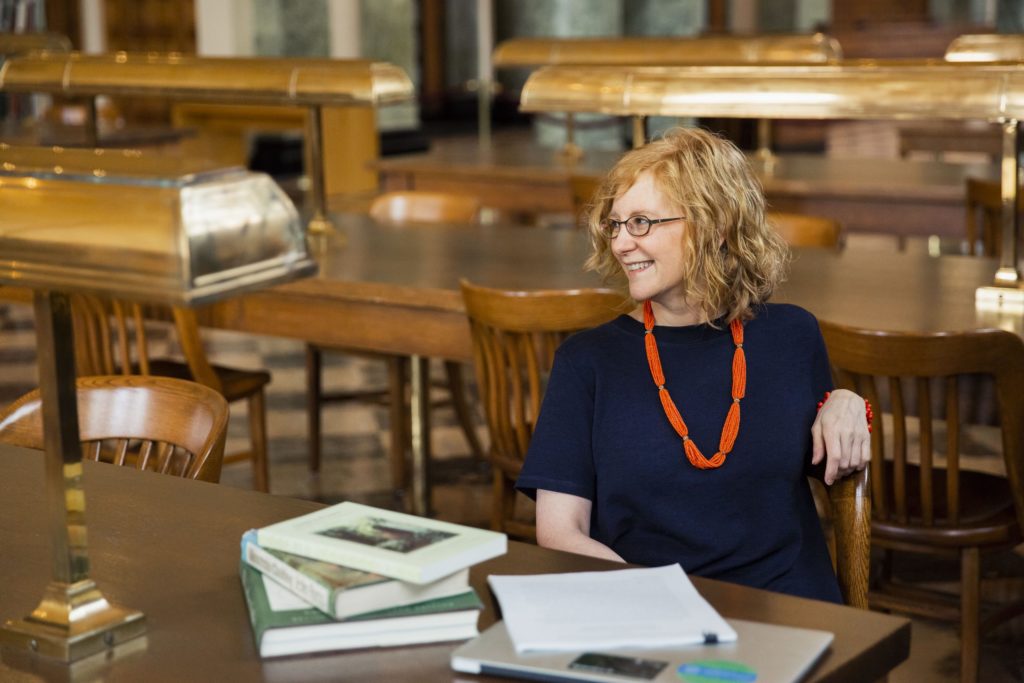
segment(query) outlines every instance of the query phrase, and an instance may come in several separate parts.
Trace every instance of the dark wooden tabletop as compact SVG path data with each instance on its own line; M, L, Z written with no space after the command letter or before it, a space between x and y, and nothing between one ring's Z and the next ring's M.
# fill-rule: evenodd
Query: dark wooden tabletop
M106 465L85 462L84 482L92 575L108 599L146 613L147 635L128 643L113 657L84 660L70 667L4 650L0 651L0 679L7 681L101 680L106 681L465 681L485 679L450 672L448 661L453 644L384 649L262 660L257 655L237 572L240 535L246 530L317 509L314 503ZM812 672L811 681L873 681L908 657L910 626L905 619L694 578L697 588L724 616L822 629L836 633L830 650ZM19 618L35 607L51 572L43 488L43 454L2 445L0 454L3 488L0 539L4 551L0 566L0 618ZM472 581L487 604L489 600L485 582L487 573L531 573L613 569L622 565L511 542L508 554L473 568ZM481 629L494 621L494 614L489 605L481 617Z
M497 225L474 227L399 227L376 225L365 216L338 216L338 232L313 242L321 273L314 277L223 301L205 313L204 323L218 327L301 339L324 344L465 360L471 360L469 334L458 284L460 277L487 286L516 289L574 288L602 285L597 276L582 269L589 247L584 233L571 229L549 230ZM851 247L841 251L812 248L796 249L789 278L772 300L800 304L820 318L839 323L899 331L934 332L999 327L1024 335L1024 314L992 313L975 308L975 289L992 283L996 261L977 257L930 255L926 240L909 240L911 247L901 252L892 247Z

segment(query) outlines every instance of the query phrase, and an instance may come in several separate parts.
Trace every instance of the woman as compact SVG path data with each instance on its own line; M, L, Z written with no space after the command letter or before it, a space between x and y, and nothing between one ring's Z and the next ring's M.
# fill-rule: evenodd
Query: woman
M865 401L849 391L832 391L828 358L815 318L800 307L765 303L784 274L789 249L766 223L764 195L743 154L729 142L700 129L681 129L624 156L601 184L588 221L593 250L587 267L625 283L638 308L600 327L572 336L558 350L544 402L517 487L537 500L537 539L544 546L645 565L680 564L691 573L802 596L839 602L840 596L806 477L816 468L827 484L865 466L870 457Z

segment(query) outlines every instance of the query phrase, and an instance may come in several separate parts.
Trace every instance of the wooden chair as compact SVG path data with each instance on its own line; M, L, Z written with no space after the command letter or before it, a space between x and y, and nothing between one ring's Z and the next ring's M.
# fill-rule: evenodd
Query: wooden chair
M322 457L322 406L326 403L350 400L386 400L390 409L390 459L393 487L399 490L407 488L409 476L405 453L409 439L408 414L405 409L408 378L408 358L383 354L374 354L342 348L329 348L308 344L306 348L308 430L309 434L309 465L311 471L319 471ZM376 222L395 224L429 224L434 223L473 224L478 221L481 207L479 200L472 196L426 191L387 192L374 199L368 211ZM388 363L388 388L383 390L324 391L322 377L323 351L336 351L384 360ZM465 397L461 363L446 361L447 386L456 416L474 456L482 459L483 451L476 434L474 421Z
M570 290L504 291L477 286L463 280L461 287L472 336L477 383L491 439L489 455L493 470L492 528L521 538L535 539L535 526L519 518L516 513L517 494L514 483L520 472L544 394L546 378L557 346L569 333L606 322L623 311L624 296L609 290Z
M969 254L991 257L999 257L1001 252L1001 189L999 181L967 178L966 183L966 237ZM1018 193L1018 214L1024 212L1024 187Z
M228 415L228 402L217 392L198 383L169 378L118 375L114 376L81 377L76 381L80 432L84 458L216 483L220 477ZM41 399L37 388L15 401L0 414L0 442L40 450L44 448Z
M871 607L899 610L960 621L961 645L961 681L977 681L981 634L998 623L1024 611L1024 601L988 612L981 600L981 554L1020 544L1024 501L1024 345L1018 336L998 329L949 334L913 335L855 329L824 322L820 324L839 384L858 391L878 406L891 405L892 420L891 453L883 427L886 421L875 419L871 468L873 515L871 534L873 546L883 550L882 576L869 594ZM1001 420L1002 446L1007 478L963 470L961 386L977 373L993 377ZM892 566L894 551L958 558L960 569L960 596L942 594L900 581ZM917 453L908 452L908 423L914 419L920 427ZM915 396L913 406L904 397L912 392ZM944 445L934 437L945 431ZM944 462L937 457L945 447ZM934 409L942 405L944 414Z
M369 215L379 223L405 224L416 223L477 223L482 204L475 196L447 193L423 191L396 191L382 194L373 200L369 209Z
M217 391L230 403L240 400L247 400L251 450L230 454L223 459L226 464L248 459L252 460L254 489L265 492L269 490L269 476L266 428L265 388L272 378L268 372L261 370L246 370L211 364L204 350L195 313L187 308L144 305L114 300L105 300L91 295L75 294L72 298L72 310L76 339L76 365L78 376L122 374L140 374L192 380ZM185 361L151 358L143 320L151 317L173 320L176 333Z
M836 248L840 246L841 229L838 221L821 216L782 212L768 211L767 220L790 246Z

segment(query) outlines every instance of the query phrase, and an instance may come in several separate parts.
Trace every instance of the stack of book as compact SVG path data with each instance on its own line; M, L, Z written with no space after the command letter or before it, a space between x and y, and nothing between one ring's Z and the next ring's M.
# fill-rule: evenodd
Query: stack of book
M508 544L503 534L347 502L245 533L242 538L240 574L258 651L265 657L357 648L392 646L467 639L476 635L481 602L469 583L469 566L504 553Z

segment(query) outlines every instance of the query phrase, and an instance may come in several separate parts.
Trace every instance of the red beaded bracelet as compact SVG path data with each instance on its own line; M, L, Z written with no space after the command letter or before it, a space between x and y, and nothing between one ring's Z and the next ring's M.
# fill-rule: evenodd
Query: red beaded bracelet
M867 424L868 432L872 434L873 412L872 407L869 401L865 399L865 415ZM823 400L818 402L817 409L820 410L829 397L831 392L826 392Z

